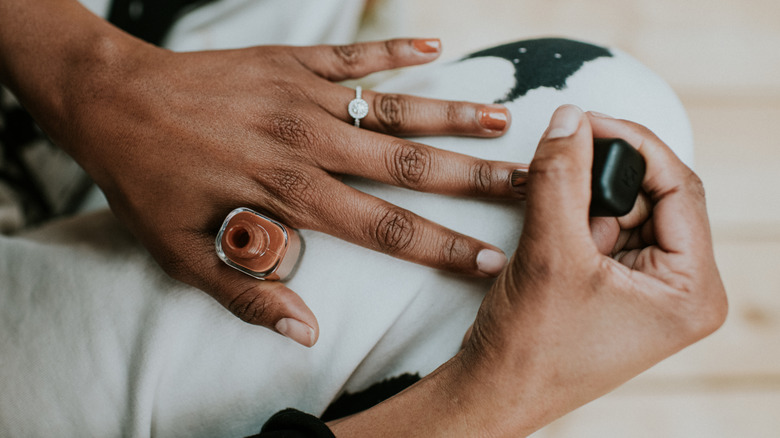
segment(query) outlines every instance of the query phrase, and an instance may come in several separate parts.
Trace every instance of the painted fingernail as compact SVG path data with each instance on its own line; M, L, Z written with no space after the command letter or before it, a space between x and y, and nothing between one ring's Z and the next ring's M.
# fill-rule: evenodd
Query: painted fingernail
M291 318L283 318L276 323L275 328L279 333L306 347L312 347L315 342L315 332L313 328L302 322Z
M511 185L514 192L518 195L520 199L525 199L526 191L526 184L528 176L528 169L517 169L512 172L511 177Z
M527 180L528 176L528 169L517 169L512 172L511 177L511 184L514 188L525 184Z
M564 138L572 135L578 130L583 114L582 110L578 107L573 105L565 105L558 108L552 116L545 138L550 139Z
M478 117L480 125L485 129L497 131L502 131L506 128L508 121L508 109L501 105L484 105L478 112Z
M588 111L588 115L589 114L596 117L609 119L613 119L615 118L611 116L606 114L594 111Z
M425 54L438 53L441 48L441 43L439 39L417 39L413 41L414 48L418 51Z
M478 253L477 260L477 265L480 272L489 275L498 275L503 269L507 262L507 257L502 253L495 250L487 249L483 249Z

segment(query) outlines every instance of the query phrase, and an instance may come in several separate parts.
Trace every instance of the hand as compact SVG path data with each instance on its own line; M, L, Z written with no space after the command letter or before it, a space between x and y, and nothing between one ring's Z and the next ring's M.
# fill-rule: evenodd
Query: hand
M577 107L566 106L557 110L530 166L527 215L519 247L505 273L501 275L483 304L462 358L465 367L485 371L484 378L497 386L481 389L496 400L511 400L517 409L515 431L527 434L574 408L608 392L664 358L714 331L724 321L727 307L724 289L715 264L702 186L695 174L678 160L671 150L646 129L630 122L582 114ZM648 164L643 189L646 194L625 218L594 218L589 225L588 213L593 137L621 137L639 149Z
M420 191L480 197L518 197L511 189L510 175L516 164L481 160L393 137L397 135L455 134L488 137L500 136L507 130L510 116L504 106L442 101L364 91L370 110L357 129L346 109L355 95L355 90L333 83L383 70L429 62L440 56L440 41L407 39L339 46L295 47L258 47L227 51L172 53L116 33L78 40L93 41L92 50L77 57L56 73L38 79L58 78L52 86L61 91L54 105L41 105L36 97L51 90L38 90L11 68L9 81L55 141L73 155L104 191L113 210L171 276L205 290L244 321L273 328L303 344L313 345L318 335L317 320L299 296L279 282L259 281L225 267L215 256L214 237L225 215L235 207L250 207L295 228L315 230L419 264L477 276L497 276L507 260L497 247L451 231L391 204L358 191L340 182L339 175L353 175Z
M657 137L640 125L595 115L585 115L575 106L558 108L531 164L527 185L528 200L525 223L517 251L483 302L465 348L450 361L402 393L369 410L329 425L338 436L397 436L525 436L562 415L602 395L666 357L716 330L724 321L727 309L725 292L715 264L701 181ZM620 137L637 147L647 163L642 196L631 213L622 218L600 218L588 222L593 137Z

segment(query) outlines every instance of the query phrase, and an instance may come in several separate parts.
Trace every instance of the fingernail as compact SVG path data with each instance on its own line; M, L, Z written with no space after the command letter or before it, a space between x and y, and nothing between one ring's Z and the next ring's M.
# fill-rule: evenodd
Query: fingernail
M303 322L290 318L283 318L276 323L275 328L279 333L306 347L312 347L315 342L315 330Z
M479 123L483 128L496 131L501 131L506 128L508 121L508 109L501 105L484 105L478 112Z
M528 169L517 169L512 172L511 177L511 185L514 192L518 195L520 199L525 199L526 191L526 184L528 176Z
M441 43L439 39L416 39L413 43L414 48L418 51L425 54L438 53L441 48Z
M569 137L575 133L579 127L583 113L579 107L572 105L565 105L558 108L552 116L549 127L545 136L546 139L553 139Z
M588 111L588 115L589 114L596 117L611 119L613 119L615 118L611 116L606 114L594 111Z
M517 169L512 172L511 177L511 184L514 188L525 184L527 180L528 176L528 169Z
M477 265L480 272L489 275L498 275L503 269L507 262L507 258L503 253L489 249L483 249L478 253L477 260Z

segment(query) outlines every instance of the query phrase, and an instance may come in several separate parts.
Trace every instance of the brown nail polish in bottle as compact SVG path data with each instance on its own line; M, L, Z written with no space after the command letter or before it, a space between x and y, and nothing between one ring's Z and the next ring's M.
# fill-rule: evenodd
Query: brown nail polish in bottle
M216 239L216 250L220 259L230 266L255 278L269 280L282 280L291 273L298 259L301 247L301 241L296 231L274 220L247 208L239 208L234 210L227 216L220 229Z

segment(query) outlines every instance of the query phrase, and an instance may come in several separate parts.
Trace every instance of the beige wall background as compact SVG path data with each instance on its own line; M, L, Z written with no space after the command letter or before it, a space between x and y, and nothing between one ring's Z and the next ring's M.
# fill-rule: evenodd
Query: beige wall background
M409 36L440 36L445 44L445 58L454 58L476 49L521 38L545 36L565 36L617 47L643 61L667 80L679 94L689 113L696 137L697 169L707 190L717 258L730 298L730 315L724 327L714 335L662 363L611 394L572 413L534 436L548 437L780 437L780 184L777 177L780 161L780 0L589 0L487 0L481 1L407 0L403 12Z

